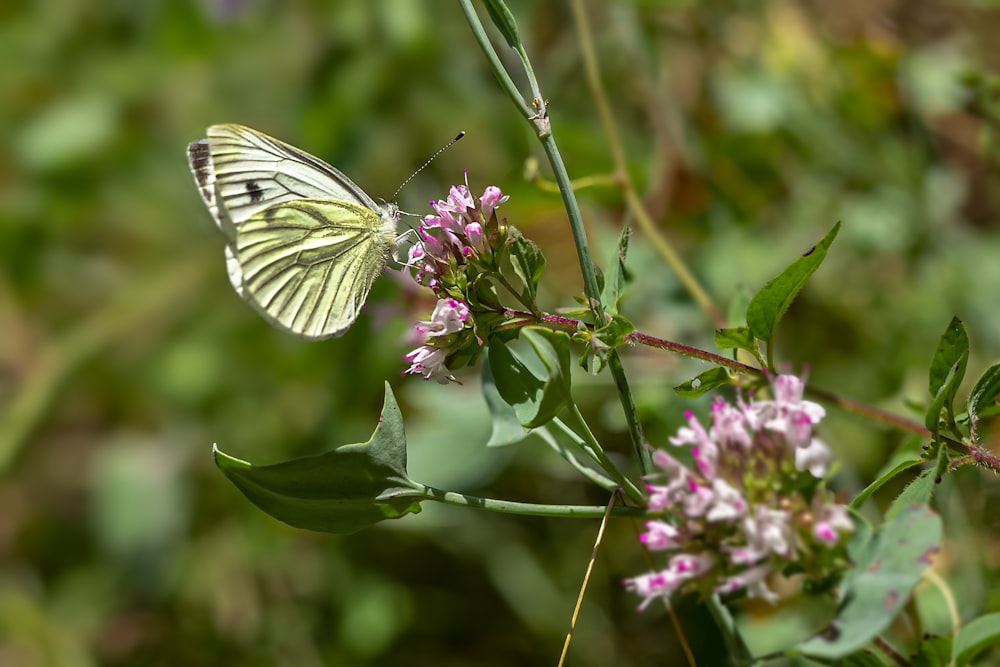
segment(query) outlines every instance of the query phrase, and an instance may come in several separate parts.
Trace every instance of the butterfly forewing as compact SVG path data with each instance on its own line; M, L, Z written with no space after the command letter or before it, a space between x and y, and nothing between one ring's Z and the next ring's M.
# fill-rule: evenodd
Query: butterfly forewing
M365 300L373 282L381 272L395 245L394 233L385 228L379 215L371 210L348 202L324 199L307 199L278 204L250 217L240 228L235 254L242 271L242 281L246 297L272 322L301 336L316 339L339 335L353 323Z
M224 124L208 127L207 138L192 143L189 147L189 162L203 197L217 223L229 236L256 212L279 203L310 198L325 198L349 201L373 210L378 206L337 169L317 158L288 144L241 125Z

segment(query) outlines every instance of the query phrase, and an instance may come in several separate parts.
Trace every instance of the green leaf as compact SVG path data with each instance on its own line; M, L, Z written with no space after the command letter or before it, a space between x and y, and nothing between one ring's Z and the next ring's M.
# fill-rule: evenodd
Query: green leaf
M886 513L886 517L891 519L904 510L915 505L928 505L932 499L935 486L935 469L929 468L922 472L911 482L903 490L893 501Z
M962 322L958 317L953 317L946 330L940 338L929 369L929 392L932 397L937 396L956 364L962 363L957 370L959 384L964 377L969 351L969 337ZM954 391L949 398L954 399Z
M916 457L902 460L885 472L869 485L851 501L850 507L857 509L876 491L889 481L904 471L923 463L923 459Z
M988 647L1000 644L1000 613L992 613L974 619L961 629L954 639L952 659L958 667L962 667L970 663L973 658Z
M501 33L509 46L514 49L518 48L520 44L519 33L517 25L513 15L505 3L501 0L483 0L489 15L494 24Z
M581 329L573 334L571 338L574 342L582 344L582 350L578 362L581 367L595 375L601 371L605 365L608 351L613 349L625 343L626 337L635 330L634 324L623 316L615 315L609 318L604 326L594 330Z
M914 667L949 667L952 651L952 638L947 636L924 636L920 642L915 655L911 657L910 662Z
M774 331L778 323L809 278L821 264L829 248L840 229L839 221L819 243L795 261L758 291L751 300L747 310L747 323L753 335L758 339L767 342L769 363L772 355Z
M511 229L512 239L509 243L508 248L513 269L524 285L521 296L528 304L535 304L538 284L545 266L545 259L537 245L532 241L524 237L515 230Z
M941 537L941 519L927 507L918 505L907 508L883 525L868 542L852 541L850 547L853 566L845 575L842 585L842 604L835 618L821 634L804 642L798 648L803 653L817 658L836 659L852 654L867 644L889 625L908 600L913 589L939 549Z
M964 378L969 354L969 339L963 323L954 316L939 341L929 369L929 381L928 388L933 399L927 410L925 417L925 426L936 435L939 431L943 410L947 423L954 424L954 398L958 388Z
M370 439L366 443L344 445L323 454L296 459L272 465L260 466L229 456L217 448L213 450L216 464L233 484L253 503L270 515L290 525L311 530L342 534L355 532L380 521L418 512L420 501L428 497L424 486L409 479L406 472L406 443L401 413L387 382L384 404L379 423Z
M570 400L570 339L568 334L539 327L527 327L522 332L536 354L535 363L527 364L508 347L500 343L492 342L489 347L489 360L495 385L500 396L513 410L520 424L527 428L538 427L550 421Z
M749 328L744 326L739 327L718 329L715 332L715 345L721 349L738 349L745 350L757 356L758 352L754 337Z
M953 422L953 411L952 403L955 392L961 380L967 360L967 354L950 368L934 398L928 407L925 417L925 426L936 437L939 432L942 418L942 412L944 411L947 422Z
M731 301L727 310L726 321L730 326L737 327L745 324L746 314L752 295L751 291L744 285L740 285L737 289L736 293Z
M721 367L716 367L701 373L694 378L674 387L674 391L679 395L685 398L692 398L696 397L725 385L732 384L733 378L725 368Z
M884 660L875 654L867 650L863 650L854 653L837 663L839 667L895 667L892 664Z
M626 265L626 261L631 232L631 225L627 221L624 225L615 250L615 254L610 263L602 290L602 301L608 314L615 315L620 312L620 304L623 292L630 278Z
M495 346L491 345L486 352L486 359L482 366L482 390L492 418L492 430L487 447L498 447L510 445L522 442L533 430L522 426L513 408L502 397L496 385L492 370L493 362L493 349L499 349L510 353L507 347L502 345ZM506 358L502 358L502 364L510 361ZM504 357L503 351L499 356Z
M977 381L970 393L967 405L974 443L979 443L977 425L979 418L993 412L997 406L997 400L1000 395L1000 363L990 366Z

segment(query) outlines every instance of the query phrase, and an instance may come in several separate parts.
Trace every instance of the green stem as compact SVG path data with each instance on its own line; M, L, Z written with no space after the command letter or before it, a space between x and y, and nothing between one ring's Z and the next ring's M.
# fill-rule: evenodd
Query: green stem
M717 596L711 596L706 602L709 611L720 630L727 648L731 664L738 665L745 665L752 663L753 657L736 626L734 620L728 610Z
M761 370L725 356L687 345L649 335L636 331L624 335L624 341L628 343L636 343L655 348L671 351L688 357L710 362L742 374L750 375L758 378L765 376ZM513 318L509 326L528 326L539 323L550 325L569 331L576 331L582 326L591 330L595 329L592 324L571 318L543 313L540 318L529 312L507 309L504 313L506 317Z
M428 499L452 505L476 508L494 512L530 516L597 519L603 518L607 510L607 506L555 505L526 503L477 497L459 493L445 491L431 487L425 487L424 492ZM640 507L617 506L612 509L611 516L617 518L642 518L651 516L648 510Z
M622 474L608 457L587 424L577 405L573 403L569 407L572 422L577 427L575 433L583 439L587 451L609 476L617 482L630 499L638 504L645 505L646 500L644 495L632 481Z
M554 418L547 426L535 430L535 434L542 438L546 443L583 476L596 485L610 492L616 491L619 487L615 481L602 475L596 470L581 462L570 448L561 442L552 429L557 428L561 434L570 440L575 450L580 450L584 446L583 439L558 418Z
M596 325L604 324L605 316L594 264L591 256L587 237L578 203L575 196L569 176L555 142L554 136L551 132L546 136L541 137L542 146L549 160L566 209L578 256L584 283L584 288ZM635 404L627 379L616 350L612 350L608 356L608 366L618 391L620 401L626 420L634 453L643 475L647 474L652 470L649 457L644 447L645 441Z
M607 357L608 366L617 389L629 432L634 454L638 462L643 475L648 475L653 469L651 458L642 429L634 399L629 387L623 365L617 350L612 350Z
M459 0L459 4L481 49L489 62L495 75L510 99L526 119L531 119L535 114L534 109L524 103L521 94L516 85L506 71L498 55L494 49L472 5L471 0Z
M808 384L805 389L806 395L835 405L846 411L861 415L884 424L890 425L926 438L931 437L931 433L924 425L909 419ZM721 366L740 374L762 379L766 375L762 370L727 357L691 346L633 331L624 337L625 342L642 344L653 348L666 350ZM512 320L502 328L530 326L541 323L575 333L581 326L593 330L593 324L562 316L543 313L540 319L526 311L507 309L503 314ZM996 457L981 449L951 438L941 435L939 439L957 448L966 450L978 462L1000 471L1000 457Z
M534 317L539 317L537 304L527 303L509 282L503 274L498 270L495 275L495 279L510 293L512 297L520 303L531 312Z
M604 322L604 311L594 264L591 255L581 212L572 187L569 176L555 141L552 133L541 139L543 149L549 161L566 210L578 257L584 285L584 292L587 297L595 322L599 325Z
M566 169L552 132L545 105L544 98L537 83L530 61L520 44L515 48L520 56L531 86L536 108L526 104L493 48L473 7L470 0L458 0L476 39L491 65L498 79L518 109L533 125L551 166L568 215L584 283L584 290L595 323L602 324L605 318L594 264L591 255L581 213ZM650 472L649 459L644 450L644 437L626 376L616 352L609 353L609 369L612 374L626 418L634 452L644 475Z

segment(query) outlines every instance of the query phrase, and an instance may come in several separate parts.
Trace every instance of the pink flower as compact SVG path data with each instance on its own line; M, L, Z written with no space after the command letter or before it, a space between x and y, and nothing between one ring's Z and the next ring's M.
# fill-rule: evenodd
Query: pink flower
M691 478L688 469L664 451L657 448L652 455L652 460L655 465L665 471L668 481L667 485L646 485L650 494L648 505L651 510L658 511L665 509L681 501L690 492Z
M809 442L807 446L796 448L794 456L796 469L800 471L808 470L813 477L822 478L825 474L830 455L829 449L822 441L817 438L812 438Z
M689 518L697 518L703 516L713 504L715 500L715 495L711 489L706 486L700 485L692 481L690 484L691 491L683 500L683 514Z
M485 248L485 240L483 234L483 229L481 224L477 222L467 224L465 231L470 246L477 251L483 251Z
M724 594L734 592L741 589L746 589L749 597L759 597L773 604L777 601L778 596L767 587L765 580L771 571L771 566L764 564L745 570L726 579L715 589L715 593Z
M714 465L716 460L718 448L716 443L692 413L688 410L685 414L688 420L689 426L678 429L677 435L668 439L674 446L692 445L692 454L696 460L702 473L708 477L714 477Z
M821 542L829 546L837 544L843 534L853 532L854 526L846 509L843 505L833 504L826 504L820 510L813 528L813 535Z
M800 442L805 436L804 427L810 427L822 420L825 415L825 409L820 405L810 401L803 400L804 382L795 375L779 375L772 382L775 400L755 401L748 408L760 418L765 428L788 435L793 441Z
M426 380L434 377L440 384L445 384L452 378L445 365L447 354L446 350L427 345L423 345L408 353L405 358L411 363L410 367L403 373L408 374L422 374Z
M776 510L762 506L758 506L753 517L744 518L743 531L750 550L765 554L772 553L786 558L792 555L792 534L789 514L782 510Z
M669 441L676 447L687 447L693 464L687 464L662 450L652 452L652 461L658 470L647 485L649 510L665 513L667 517L649 522L640 540L650 549L670 552L668 568L633 584L633 589L646 591L643 607L655 596L669 597L689 579L699 578L695 590L725 592L745 589L748 594L774 602L777 597L766 585L767 575L794 564L811 579L825 579L845 562L843 534L854 529L844 506L834 503L832 494L815 481L825 474L830 451L813 430L825 414L822 406L802 399L804 384L796 376L779 376L772 380L774 400L744 400L739 396L735 404L718 399L712 403L712 425L707 430L690 411L685 413L687 421ZM840 555L816 557L821 548L839 550Z
M463 301L450 298L438 300L430 320L417 323L414 328L418 333L426 337L443 336L460 331L469 317L469 308Z
M464 226L448 212L444 211L437 216L429 215L425 216L417 231L426 245L431 244L427 249L429 254L440 259L444 259L446 248L460 248L463 244L463 237ZM441 235L432 234L431 230L441 230Z
M678 534L678 530L672 525L660 520L651 520L646 523L647 532L640 534L640 541L652 550L659 550L672 549L677 547L675 540Z
M682 553L671 558L670 563L670 568L679 574L683 575L688 578L692 578L707 572L715 564L715 558L709 554L686 554Z
M488 186L480 199L480 203L484 218L488 221L498 206L508 200L510 196L503 196L501 190L495 186Z
M725 481L717 478L712 482L714 496L712 505L705 516L706 520L710 522L725 521L731 521L745 514L747 509L747 502L739 491Z
M752 444L752 439L748 429L748 423L743 410L726 402L720 398L713 403L712 408L713 421L712 436L716 441L735 444L748 449Z
M422 255L428 255L433 258L442 259L445 255L445 246L439 238L429 231L440 228L440 219L428 215L418 227L417 231L422 247Z
M659 571L624 580L626 588L639 594L643 599L639 606L639 610L644 610L657 596L667 599L670 595L685 579L676 572L669 569Z

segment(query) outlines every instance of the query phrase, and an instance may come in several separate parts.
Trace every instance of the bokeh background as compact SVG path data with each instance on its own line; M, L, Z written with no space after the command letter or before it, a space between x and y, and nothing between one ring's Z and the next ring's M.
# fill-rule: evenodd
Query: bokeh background
M342 339L306 344L272 329L228 287L220 239L188 173L184 148L212 123L240 121L335 163L375 197L389 198L403 180L460 129L469 134L410 183L398 197L403 209L421 214L467 172L474 191L495 183L512 197L502 210L549 258L541 299L548 310L571 304L582 283L559 197L523 175L526 160L541 157L537 145L488 70L455 3L388 0L376 3L244 0L7 0L0 7L0 662L3 667L90 666L554 665L597 528L595 522L528 519L438 507L343 538L291 529L256 510L213 468L211 445L262 464L367 439L376 421L385 379L394 387L406 417L412 478L449 490L534 502L605 503L537 442L496 451L484 448L490 428L474 370L449 387L402 376L406 326L428 314L432 302L397 279L381 279L360 322ZM926 398L926 363L952 315L963 318L974 340L970 376L1000 355L1000 231L998 223L1000 4L991 0L644 2L586 2L607 89L635 178L662 234L674 243L722 309L782 269L840 220L841 236L782 326L780 358L819 386L905 414ZM619 580L644 568L630 524L610 526L571 651L571 665L685 665L663 610L637 615ZM511 2L550 108L557 139L573 178L610 175L609 147L581 73L580 50L568 3ZM970 469L940 487L949 538L940 567L968 615L995 608L995 480ZM634 235L630 260L635 280L624 310L649 334L712 349L712 325L641 235ZM623 352L650 441L662 444L689 407L670 389L705 367L656 351L629 349ZM899 433L833 410L824 434L839 454L838 488L852 495L908 440ZM606 377L579 376L574 391L609 450L629 452L617 399ZM626 214L617 189L594 186L579 193L598 261L607 262ZM775 620L769 607L742 607L759 647L776 647L813 627L808 612ZM685 602L677 611L703 665L717 663L718 640L704 611Z

